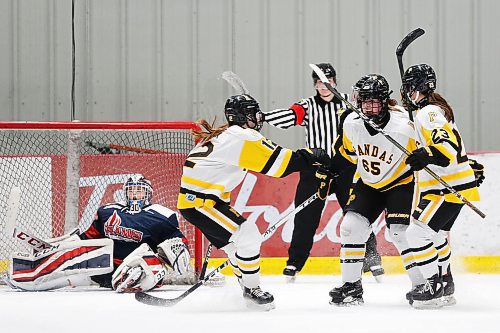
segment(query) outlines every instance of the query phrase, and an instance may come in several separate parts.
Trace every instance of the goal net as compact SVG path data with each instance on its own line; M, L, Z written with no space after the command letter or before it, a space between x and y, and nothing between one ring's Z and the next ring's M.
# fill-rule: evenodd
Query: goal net
M187 155L195 144L189 130L196 127L193 122L107 123L54 122L48 123L0 123L0 229L5 230L7 203L12 188L19 187L21 191L21 198L16 222L19 227L42 239L61 236L77 227L83 231L91 225L99 206L124 199L122 186L131 174L141 173L151 181L154 189L152 202L175 210L183 163ZM181 218L179 226L189 241L191 255L194 259L197 271L201 265L201 233ZM5 232L0 232L0 273L7 270L12 251L28 251Z

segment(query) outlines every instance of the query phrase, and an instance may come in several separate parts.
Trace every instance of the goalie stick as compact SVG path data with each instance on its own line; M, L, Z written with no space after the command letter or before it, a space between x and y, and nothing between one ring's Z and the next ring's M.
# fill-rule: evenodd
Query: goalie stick
M37 237L24 230L21 230L16 224L17 217L19 213L20 203L21 189L18 187L13 187L11 191L7 200L6 225L5 229L6 233L37 251L40 251L53 248L54 246Z
M29 232L16 225L18 213L19 215L21 189L16 186L12 188L7 201L6 223L5 230L6 234L7 234L38 252L46 250L51 250L58 247L43 240ZM78 227L66 236L70 236L79 232Z
M414 41L425 33L424 29L417 28L406 35L401 41L396 50L396 55L398 63L401 79L403 79L404 73L404 68L402 58L405 51L408 46ZM413 108L407 96L403 96L403 93L401 97L403 100L404 106L408 108L409 117L412 122L413 120Z
M216 268L205 277L199 281L183 293L177 297L169 299L155 296L142 292L137 292L135 295L135 299L140 302L149 305L166 307L170 307L175 305L208 281L212 277L218 273L227 266L229 265L229 260L225 260L221 265ZM318 198L317 193L314 193L311 197L307 199L293 210L287 213L278 221L267 229L262 236L264 241L268 239L273 232L281 225L288 221L289 217L293 216L299 212L305 207Z
M385 137L393 144L405 154L408 156L411 154L410 152L375 123L367 116L363 112L358 109L351 103L342 96L329 82L327 78L320 68L314 64L310 64L310 66L320 79L331 92L338 98L344 102L347 107L353 111L367 124L379 133ZM486 215L469 201L458 192L446 182L438 175L427 166L423 169L429 174L448 190L452 193L465 204L471 208L475 212L484 219Z

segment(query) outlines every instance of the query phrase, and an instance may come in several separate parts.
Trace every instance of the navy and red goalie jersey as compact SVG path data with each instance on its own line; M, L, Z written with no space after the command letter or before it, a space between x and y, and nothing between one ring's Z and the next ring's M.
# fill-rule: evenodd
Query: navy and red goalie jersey
M80 235L80 238L85 239L108 238L114 240L114 263L116 268L128 255L143 243L147 243L153 251L156 251L157 246L165 240L177 237L182 238L183 242L187 244L187 240L179 229L179 223L175 212L163 206L156 204L146 206L138 213L131 214L127 206L123 203L114 203L99 207L96 218L88 229Z

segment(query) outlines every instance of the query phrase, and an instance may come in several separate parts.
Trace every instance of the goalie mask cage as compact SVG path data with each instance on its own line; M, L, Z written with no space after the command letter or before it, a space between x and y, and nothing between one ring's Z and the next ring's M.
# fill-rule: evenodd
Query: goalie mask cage
M152 203L160 204L176 211L176 204L183 164L189 152L195 145L190 129L198 128L194 122L93 123L73 122L0 122L0 227L5 231L7 200L13 187L21 188L21 196L16 223L22 230L28 231L42 239L61 236L77 227L84 231L90 226L99 207L107 203L125 200L122 185L131 174L140 173L152 182L153 188ZM180 228L189 241L190 253L195 262L195 271L199 272L202 256L202 234L179 215ZM28 251L5 232L0 232L0 273L7 270L10 256L13 251Z

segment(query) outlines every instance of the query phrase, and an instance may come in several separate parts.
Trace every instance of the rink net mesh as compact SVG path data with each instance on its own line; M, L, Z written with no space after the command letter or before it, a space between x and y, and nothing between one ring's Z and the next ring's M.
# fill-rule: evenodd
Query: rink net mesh
M129 129L125 130L105 129L0 129L0 227L5 230L7 202L13 187L20 187L21 193L16 224L19 228L43 239L60 236L77 227L83 231L89 227L100 205L125 199L122 186L131 174L141 173L151 181L154 189L152 202L176 210L176 203L183 163L194 144L189 128L182 129ZM27 252L31 250L4 232L0 232L0 273L7 270L10 256L14 251ZM190 224L180 218L180 227L190 242L190 252L194 259L195 230Z

